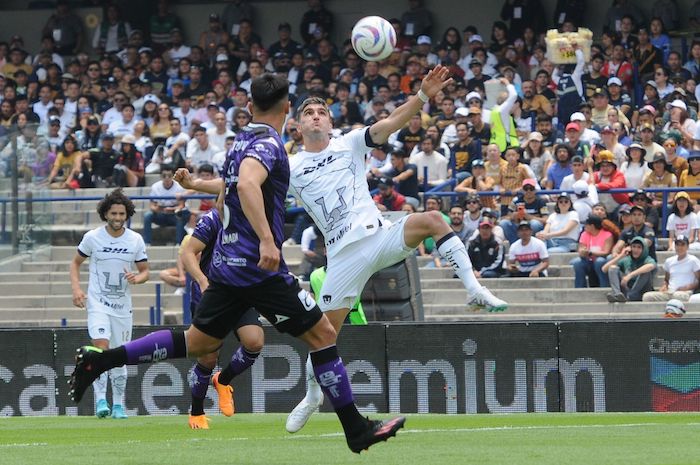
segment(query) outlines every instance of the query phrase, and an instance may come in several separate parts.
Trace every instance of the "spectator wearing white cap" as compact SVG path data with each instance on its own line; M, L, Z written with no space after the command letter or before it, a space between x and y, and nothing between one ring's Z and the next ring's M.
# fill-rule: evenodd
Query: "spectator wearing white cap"
M592 206L598 203L598 199L597 190L593 184L590 184L586 181L580 180L573 183L572 190L574 191L573 202L573 207L579 216L580 223L583 224L592 212Z
M600 134L597 131L590 129L591 121L587 120L583 112L574 112L570 118L570 122L577 122L582 129L580 140L586 143L590 146L592 146L600 142L601 138Z
M684 141L693 141L696 133L696 123L693 119L689 117L688 109L686 103L682 100L676 99L666 105L666 109L669 111L670 119L663 127L663 131L667 132L673 129L677 130L682 134Z
M482 123L490 128L491 111L487 109L483 108L483 98L481 93L477 91L472 91L467 94L465 98L466 106L471 109L472 108L480 108L479 119ZM480 131L482 129L477 128L476 123L472 121L473 126L476 131ZM470 115L477 114L470 111ZM489 137L490 135L490 129L489 132Z
M439 58L436 54L432 52L432 41L429 35L419 35L416 40L416 46L417 52L426 57L427 63L431 68L438 64Z
M623 87L620 78L613 76L608 79L607 87L609 104L618 110L623 114L627 114L631 113L632 105L632 101L630 96ZM630 125L629 121L625 121L626 126Z
M470 49L470 53L466 54L457 64L467 73L469 70L469 65L476 57L475 51L480 50L485 54L485 63L483 62L485 68L488 67L494 69L498 66L498 59L495 54L485 49L483 38L478 34L473 34L468 41L468 45Z

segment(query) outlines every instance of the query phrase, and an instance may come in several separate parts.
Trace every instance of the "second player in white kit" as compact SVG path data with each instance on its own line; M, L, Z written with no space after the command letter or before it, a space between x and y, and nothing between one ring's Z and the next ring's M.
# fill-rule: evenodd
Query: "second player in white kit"
M107 195L98 206L98 213L107 224L87 232L78 246L77 253L71 264L70 271L74 305L87 309L88 332L94 346L102 348L118 347L131 340L133 321L133 312L130 285L146 282L149 276L145 243L139 234L125 227L126 222L134 213L133 203L118 189ZM113 418L126 418L124 402L127 374L126 366L122 366L109 371L112 388L113 406L111 410L106 400L108 372L103 373L93 384L95 396L95 414L102 419L111 413ZM80 265L90 257L87 298L80 287Z
M495 297L477 282L464 244L451 230L438 211L410 215L393 224L384 219L370 196L365 174L365 155L372 147L385 143L390 135L405 125L431 97L451 82L447 68L439 65L423 79L420 92L398 108L388 117L367 128L357 129L336 139L330 139L332 124L329 109L323 99L313 97L305 100L299 108L298 115L305 148L290 159L290 190L297 196L324 236L328 259L327 276L317 300L319 306L339 332L350 308L372 274L415 253L415 249L426 237L433 237L439 252L451 265L469 293L468 305L495 311L506 310L507 303ZM313 375L310 359L307 359L307 395L289 415L286 426L289 432L298 432L323 401L323 395Z

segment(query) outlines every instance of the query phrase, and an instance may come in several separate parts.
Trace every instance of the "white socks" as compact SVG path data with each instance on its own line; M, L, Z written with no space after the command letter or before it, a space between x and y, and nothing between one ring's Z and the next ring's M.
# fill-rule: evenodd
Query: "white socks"
M108 372L103 372L93 383L94 397L95 403L101 400L106 400L107 385L108 377Z
M113 405L120 405L124 406L124 400L127 378L127 370L126 366L110 369L110 377L112 389L112 397Z
M322 398L323 394L322 390L316 378L310 354L308 354L306 362L306 372L307 390L305 398L310 402L316 403Z
M469 294L473 295L479 292L482 288L474 274L471 262L464 244L454 233L451 233L436 242L438 250L441 256L447 260L453 268L458 277L460 278Z

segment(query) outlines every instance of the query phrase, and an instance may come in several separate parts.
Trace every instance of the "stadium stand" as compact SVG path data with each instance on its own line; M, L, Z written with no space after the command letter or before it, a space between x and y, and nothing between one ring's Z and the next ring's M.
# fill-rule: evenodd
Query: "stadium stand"
M558 33L547 34L545 24L529 25L505 6L491 31L466 24L434 31L428 11L396 13L392 22L400 36L394 55L378 64L362 62L330 22L314 22L314 30L279 25L274 36L262 38L243 1L220 15L210 15L205 29L183 37L177 6L146 19L107 6L113 20L81 34L54 33L69 24L86 25L69 7L72 2L59 2L41 35L41 46L29 50L20 36L0 37L0 199L2 203L2 258L19 245L22 253L0 261L0 326L84 325L84 312L71 306L68 264L83 234L100 224L93 201L79 201L81 197L98 198L119 185L138 201L131 227L141 233L152 185L158 182L164 164L196 170L205 164L218 168L234 134L251 119L245 110L251 79L265 71L285 73L290 80L294 108L307 96L323 96L331 107L337 135L385 117L417 90L416 83L437 62L450 66L455 81L383 147L368 154L367 181L384 209L440 208L447 214L453 204L464 205L465 242L483 221L516 224L553 218L558 196L537 194L541 188L570 191L576 226L567 233L577 238L590 213L602 208L606 232L629 228L634 196L609 189L642 189L647 219L655 233L659 268L653 284L662 286L662 265L669 256L666 218L682 195L651 193L653 188L688 188L686 213L673 220L674 231L684 223L691 243L700 244L698 217L700 166L700 86L700 39L695 35L700 17L700 1L689 7L683 24L665 24L663 18L610 7L603 30L593 31L592 44L583 41L564 58L546 46L586 25L577 11L553 11ZM606 287L575 288L571 261L578 256L575 252L551 252L546 278L488 277L482 282L511 305L502 316L466 312L466 294L450 268L439 268L428 242L418 252L425 320L540 320L658 318L664 304L642 302L608 303ZM149 307L155 304L155 283L162 284L161 304L170 322L182 319L182 297L153 277L134 297L137 324L149 322ZM153 272L174 266L177 252L173 227L155 228L149 258ZM302 261L301 235L309 220L290 201L288 240L283 253L294 271ZM14 177L21 197L63 199L19 204L17 243L9 244L13 216L9 201ZM302 143L292 122L282 134L291 157ZM437 167L447 160L449 181L433 187L426 184ZM467 194L481 195L480 210L472 210L464 200ZM191 211L199 209L201 200L188 200ZM691 303L686 318L698 318ZM485 188L501 198L483 196ZM552 235L541 240L553 247ZM504 251L513 245L500 239ZM446 197L435 202L432 193Z

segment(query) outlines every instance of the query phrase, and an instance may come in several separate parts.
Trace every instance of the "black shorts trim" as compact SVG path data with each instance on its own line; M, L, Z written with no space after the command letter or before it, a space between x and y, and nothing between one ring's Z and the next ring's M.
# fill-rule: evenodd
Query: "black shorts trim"
M279 332L288 333L293 336L299 336L315 325L323 317L322 313L309 293L300 287L296 279L276 276L254 286L244 287L235 287L212 282L203 294L192 323L197 328L206 334L223 340L229 332L236 329L248 310L254 308L272 324Z

